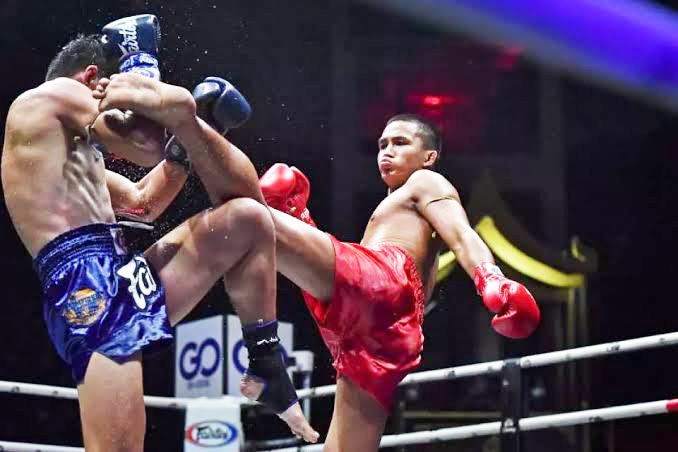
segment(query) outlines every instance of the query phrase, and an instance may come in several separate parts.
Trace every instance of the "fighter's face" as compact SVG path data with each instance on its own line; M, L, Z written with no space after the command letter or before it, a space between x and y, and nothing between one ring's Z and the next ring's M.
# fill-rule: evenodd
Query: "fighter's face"
M412 173L428 166L428 153L424 148L422 141L418 134L419 127L417 123L406 121L394 121L387 125L378 141L379 150L377 160L379 170L382 178L388 187L394 189L404 184Z

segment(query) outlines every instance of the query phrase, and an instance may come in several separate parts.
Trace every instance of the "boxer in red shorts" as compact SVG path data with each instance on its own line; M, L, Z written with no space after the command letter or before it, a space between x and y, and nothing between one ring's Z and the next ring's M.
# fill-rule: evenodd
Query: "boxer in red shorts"
M431 170L439 158L441 147L440 136L433 125L418 116L406 114L390 118L378 142L378 165L381 176L388 188L388 195L376 208L367 226L360 244L344 243L317 229L306 207L309 195L309 181L298 169L277 163L260 180L262 191L272 211L276 230L277 269L304 290L305 300L333 357L338 376L333 417L325 444L325 451L368 451L377 450L396 387L405 375L419 364L423 347L422 320L423 305L430 297L435 281L438 254L446 247L454 251L460 264L473 280L484 303L495 315L491 323L497 332L510 338L522 338L532 333L539 323L540 313L534 299L523 285L505 278L494 262L491 252L470 225L455 188L441 175Z

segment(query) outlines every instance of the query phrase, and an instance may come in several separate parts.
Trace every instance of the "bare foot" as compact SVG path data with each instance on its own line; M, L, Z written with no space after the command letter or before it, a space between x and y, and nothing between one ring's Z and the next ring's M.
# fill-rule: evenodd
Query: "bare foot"
M278 415L282 420L286 422L295 436L302 438L306 441L312 443L316 443L319 437L319 433L313 429L307 421L298 402L296 402L286 410Z
M283 412L277 414L289 427L294 435L298 438L302 438L306 441L312 443L316 443L319 437L319 433L312 428L304 416L299 403L297 401ZM241 379L240 386L240 390L243 395L249 399L256 401L260 396L266 384L260 379L246 375Z

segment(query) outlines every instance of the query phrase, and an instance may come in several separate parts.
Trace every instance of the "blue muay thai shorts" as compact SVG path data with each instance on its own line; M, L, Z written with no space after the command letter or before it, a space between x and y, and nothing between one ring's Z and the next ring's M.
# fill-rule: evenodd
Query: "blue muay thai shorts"
M71 368L73 377L78 385L83 381L89 360L94 351L118 361L123 361L138 351L165 342L170 342L172 338L172 329L169 323L165 302L165 293L158 275L146 261L143 255L130 253L124 245L123 228L114 224L92 224L72 230L57 237L43 248L34 260L33 265L42 285L44 303L43 314L50 337L59 355Z

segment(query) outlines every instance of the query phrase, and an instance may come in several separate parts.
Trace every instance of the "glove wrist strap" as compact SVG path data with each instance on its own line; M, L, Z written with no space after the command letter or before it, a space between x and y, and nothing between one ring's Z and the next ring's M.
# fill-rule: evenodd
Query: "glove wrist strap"
M181 166L185 169L187 173L190 173L192 169L191 161L185 149L182 145L178 140L175 135L172 135L168 141L165 146L165 160L177 164Z
M159 64L157 58L146 52L140 51L138 52L128 53L122 57L119 63L119 70L121 73L134 72L147 76L155 80L160 80Z
M501 271L498 266L493 263L486 262L480 264L474 268L473 280L479 295L483 297L484 290L486 286L487 279L492 276L496 276L505 277Z

